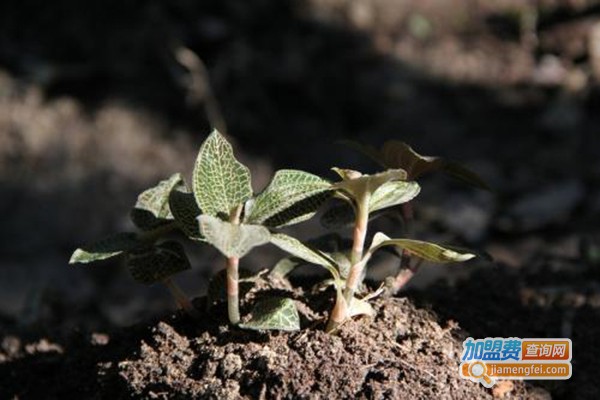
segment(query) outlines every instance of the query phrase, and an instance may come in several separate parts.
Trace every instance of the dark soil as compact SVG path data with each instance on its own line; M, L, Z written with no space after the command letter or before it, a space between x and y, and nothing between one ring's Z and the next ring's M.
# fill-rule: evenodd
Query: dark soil
M76 395L81 398L205 398L224 399L257 398L269 399L290 398L383 398L405 399L492 398L492 392L477 384L460 379L457 372L464 334L451 319L440 324L435 314L415 307L407 298L382 298L373 303L378 314L374 319L363 318L346 323L335 336L323 332L324 316L309 309L317 304L320 310L332 295L328 291L309 294L307 304L299 304L305 329L293 333L244 331L226 326L223 309L203 315L201 322L192 321L185 315L174 315L141 328L136 328L110 336L95 334L84 340L81 336L62 346L44 340L35 344L22 345L18 340L5 339L0 357L0 397L25 399L60 398ZM503 387L505 398L549 398L548 394L542 389L520 383ZM296 297L301 293L286 289L290 295ZM265 293L253 291L247 299ZM197 301L197 307L202 308L202 301Z

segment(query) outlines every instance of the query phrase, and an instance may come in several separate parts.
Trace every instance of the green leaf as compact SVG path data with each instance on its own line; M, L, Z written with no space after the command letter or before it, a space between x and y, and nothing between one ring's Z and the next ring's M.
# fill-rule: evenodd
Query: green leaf
M315 175L300 170L279 170L275 175L268 187L260 194L256 198L251 207L250 213L246 219L247 223L262 224L273 227L287 225L292 220L296 221L301 218L306 219L312 217L320 206L328 197L316 195L331 190L331 183Z
M335 205L333 205L324 212L321 217L320 221L323 226L328 229L334 229L345 228L353 226L355 221L355 212L351 204L345 202Z
M191 193L176 189L172 191L169 197L169 205L177 226L189 239L200 241L204 241L204 239L200 233L198 221L197 219L201 212L196 202L193 194Z
M350 317L361 315L366 315L372 317L376 316L376 313L372 306L366 301L362 299L354 298L352 301L348 315Z
M259 225L234 224L220 220L219 218L208 215L201 215L198 219L200 223L200 231L207 241L214 246L227 257L236 257L241 258L253 248L268 243L271 235L267 228Z
M332 169L344 179L340 182L335 183L333 187L344 192L350 197L358 202L366 196L364 195L372 195L382 186L387 183L392 181L405 180L407 175L405 170L399 169L392 169L379 173L371 175L364 175L356 171L334 168Z
M242 204L253 196L249 169L234 158L232 147L218 131L214 130L202 145L197 158L193 172L193 192L199 207L206 214L214 216L221 214L229 215L232 209Z
M207 291L207 309L218 303L227 301L227 273L226 268L218 272L210 279ZM256 276L250 271L241 267L238 271L239 277L239 286L240 298L244 297L246 293L250 291L255 284L255 280L251 279Z
M273 277L282 278L286 277L293 269L302 264L297 258L286 257L277 262L274 266L269 273L269 276Z
M137 239L135 233L120 233L108 237L94 243L79 248L74 251L70 259L69 264L82 263L89 263L111 258L133 249L140 245L140 243Z
M288 253L312 264L323 266L331 273L335 280L339 280L340 278L335 261L331 259L328 255L318 250L315 250L305 245L297 239L282 233L271 234L271 243Z
M300 318L295 304L293 300L289 298L279 297L271 297L258 301L252 311L252 317L248 322L239 325L242 329L261 330L272 330L295 331L300 329Z
M178 172L167 179L160 182L155 186L146 190L139 195L136 203L131 213L131 218L135 225L139 228L146 231L155 229L173 220L173 216L170 210L169 203L169 195L175 188L184 186L183 179Z
M190 264L182 245L177 242L171 241L166 241L156 245L140 248L128 253L127 264L131 274L135 281L144 284L153 284L164 280L179 272L186 270L190 268Z
M371 212L395 206L410 201L418 195L420 191L420 187L419 184L413 181L409 182L405 181L394 181L392 182L388 182L379 187L373 194L369 203L369 211Z
M380 232L374 236L369 252L369 256L378 249L385 246L395 246L407 251L416 256L428 261L439 263L460 262L467 261L477 256L471 253L463 253L433 243L409 239L391 239L384 234Z

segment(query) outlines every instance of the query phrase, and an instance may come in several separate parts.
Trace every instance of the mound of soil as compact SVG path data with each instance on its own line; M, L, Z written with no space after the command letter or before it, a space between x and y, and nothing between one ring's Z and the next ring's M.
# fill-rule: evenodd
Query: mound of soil
M518 382L497 386L495 392L459 378L458 368L464 334L452 320L440 325L435 314L415 307L407 298L380 298L373 303L378 315L374 318L363 317L344 324L335 336L322 332L327 316L311 310L326 310L331 297L329 292L312 292L302 297L300 289L290 290L289 286L276 289L270 283L250 292L246 297L244 307L248 307L249 300L273 291L285 292L297 300L302 317L303 330L291 333L246 331L227 326L225 309L218 307L195 321L184 315L173 315L158 321L111 335L91 335L86 344L73 340L65 345L18 346L0 356L0 398L58 398L75 393L84 398L204 398L227 399L254 398L270 399L289 398L392 398L396 399L455 398L548 398L547 393L541 389ZM30 381L26 376L41 376L43 385ZM205 309L201 298L196 304L199 309Z

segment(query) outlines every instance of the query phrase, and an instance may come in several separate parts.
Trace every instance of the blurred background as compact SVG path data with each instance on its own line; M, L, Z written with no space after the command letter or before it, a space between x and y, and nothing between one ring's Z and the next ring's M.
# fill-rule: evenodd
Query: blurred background
M238 156L252 171L255 190L260 191L278 168L299 168L331 178L331 165L373 172L376 166L359 154L336 143L339 139L353 139L378 146L390 138L406 141L422 154L443 156L464 163L486 179L496 192L484 193L436 176L424 179L422 194L415 205L418 237L461 244L485 250L495 258L495 264L429 268L415 278L419 288L429 288L426 301L474 333L482 320L448 305L471 304L460 297L461 293L493 292L495 285L503 290L488 301L502 304L504 294L527 314L551 319L515 333L503 332L499 321L496 332L515 336L538 328L540 336L577 335L576 320L598 317L599 291L600 133L600 1L586 0L251 0L94 1L58 0L50 2L4 0L0 4L0 333L55 328L101 329L129 325L174 307L164 288L136 285L120 263L73 267L67 261L75 247L116 231L133 229L127 215L139 192L178 171L189 177L199 145L211 130L205 108L209 88L190 59L201 58ZM191 248L194 269L178 278L189 295L202 294L209 276L223 266L218 254L207 247ZM271 267L281 253L262 247L244 261L253 270ZM316 223L296 227L292 232L302 237L319 228ZM506 324L507 310L481 309ZM598 334L597 322L580 329L587 335Z

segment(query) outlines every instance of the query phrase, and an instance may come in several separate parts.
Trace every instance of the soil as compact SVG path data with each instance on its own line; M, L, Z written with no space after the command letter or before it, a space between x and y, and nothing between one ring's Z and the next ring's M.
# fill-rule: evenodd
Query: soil
M495 395L519 398L598 399L600 315L600 177L600 4L594 0L489 1L359 0L238 0L149 2L110 0L32 2L0 1L0 375L0 399L175 397L207 396L292 397L319 389L325 397L486 398L494 393L457 378L455 355L464 336L570 337L574 344L573 377L567 381L499 384ZM276 169L299 168L327 177L333 164L373 173L375 165L335 141L351 138L377 146L387 139L405 140L422 153L456 159L478 172L495 190L494 194L471 191L439 177L426 177L416 208L415 238L475 247L494 256L495 264L424 268L415 278L413 288L401 298L377 300L378 317L349 322L336 337L321 332L331 293L309 295L301 332L264 334L227 328L222 309L214 310L198 323L167 312L173 305L165 289L137 285L117 261L78 270L67 265L71 252L82 243L132 227L126 216L139 191L176 172L190 172L199 145L211 129L200 100L194 98L193 77L174 59L173 46L187 47L204 61L238 156L250 167L255 191L263 189ZM220 254L206 247L187 248L194 268L175 278L189 295L201 297L209 277L222 267ZM274 265L282 255L265 246L246 256L244 266L256 271ZM304 239L323 232L317 221L292 227L289 234ZM397 221L378 219L378 231L401 234ZM375 266L381 282L390 272ZM302 292L280 286L299 300Z
M24 345L18 338L5 338L0 355L0 398L62 398L75 395L85 398L207 398L218 399L347 398L442 399L459 398L480 399L500 396L478 384L459 379L458 368L464 333L453 320L441 322L434 313L418 308L407 298L380 298L373 303L378 315L373 318L364 317L345 323L336 335L330 335L323 332L326 315L316 312L329 302L332 293L318 291L302 296L302 290L271 282L249 292L244 304L255 298L275 291L284 292L296 299L309 299L305 304L299 304L304 329L293 333L247 331L230 327L223 318L225 309L218 309L202 315L199 322L181 314L171 315L150 324L112 335L95 333L87 337L81 336L64 346L44 340ZM502 398L546 399L550 396L545 390L519 382L496 386L503 389ZM203 299L197 299L197 309L204 309Z

